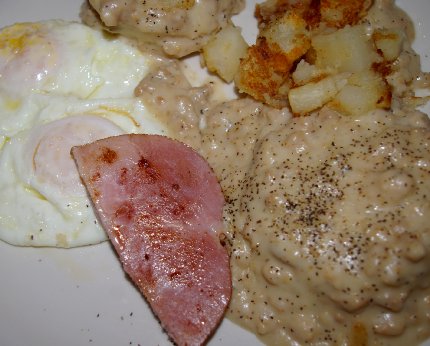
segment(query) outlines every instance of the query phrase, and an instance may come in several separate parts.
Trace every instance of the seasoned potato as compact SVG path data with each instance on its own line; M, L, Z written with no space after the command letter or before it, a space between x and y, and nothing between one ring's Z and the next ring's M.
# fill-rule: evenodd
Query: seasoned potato
M300 86L310 82L314 82L323 78L336 72L333 68L318 68L317 66L309 64L306 60L302 59L297 65L296 68L292 74L292 78L296 86Z
M209 71L216 73L227 82L231 82L233 79L239 67L240 59L245 56L248 46L241 34L241 30L239 28L229 25L216 34L203 48L203 55L205 63Z
M287 106L286 95L281 92L280 88L287 80L286 72L282 73L279 69L289 64L288 60L284 54L278 49L274 49L268 45L266 39L262 39L255 45L249 47L246 56L241 60L239 69L234 80L239 92L248 94L257 100L279 108Z
M289 77L290 71L294 63L302 56L306 53L310 46L310 36L306 26L306 21L294 12L286 12L283 16L273 21L261 31L257 43L249 48L245 57L241 60L239 72L235 79L236 85L240 91L249 94L258 100L279 108L287 105L287 91L289 87Z
M369 7L371 6L372 2L371 0L321 0L320 3L321 21L332 27L341 28L347 25L357 24L360 19L366 14Z
M401 51L404 38L404 34L398 30L397 31L389 30L379 30L374 32L373 37L377 49L383 54L384 60L389 61L394 61L399 56Z
M260 31L260 36L266 38L269 44L274 45L279 45L280 49L286 54L289 55L290 61L294 61L305 53L308 49L310 45L310 35L307 29L307 24L305 20L295 12L290 11L285 13L285 15L267 25L262 29Z
M311 82L296 88L290 89L288 96L290 105L292 110L295 115L303 115L321 107L328 102L332 100L347 83L347 74L338 74L340 75L330 76L325 78L317 82Z
M366 30L364 25L358 25L352 27L348 26L329 34L316 35L312 39L312 46L316 52L316 65L319 67L330 67L335 69L340 72L357 72L370 69L373 63L381 61L380 57L377 53L370 36L366 34Z
M388 109L398 107L398 104L412 104L415 108L418 102L427 102L413 91L416 86L414 82L421 75L414 54L410 54L406 35L411 31L406 26L394 26L398 18L390 13L384 13L383 20L378 21L374 18L376 12L381 13L380 5L372 0L267 0L256 5L255 15L258 21L259 33L256 44L248 48L246 55L241 59L240 66L234 80L239 91L276 108L289 107L294 115L306 115L324 106L331 107L347 115L354 115L378 108Z
M363 114L373 109L390 107L391 97L390 89L382 77L377 73L371 70L369 70L351 75L348 79L348 83L339 92L334 99L332 106L347 114L356 115Z

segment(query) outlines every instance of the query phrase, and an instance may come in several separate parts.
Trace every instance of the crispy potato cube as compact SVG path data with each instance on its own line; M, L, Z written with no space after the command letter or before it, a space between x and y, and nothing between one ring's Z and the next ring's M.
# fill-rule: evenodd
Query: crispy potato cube
M256 44L250 47L246 55L241 61L239 71L235 78L235 82L240 92L246 93L258 100L278 108L284 107L288 104L287 99L287 91L289 90L290 78L290 71L295 62L306 53L310 46L310 35L306 27L306 21L296 13L291 11L286 13L281 17L267 24L263 30L261 30Z
M308 113L321 107L334 98L339 91L347 84L347 74L339 74L337 75L327 77L317 82L312 82L299 87L290 89L288 96L289 102L293 112L296 115L303 115Z
M292 78L296 86L300 86L310 82L313 82L321 79L329 75L335 74L335 71L333 69L327 68L322 69L310 64L303 59L297 64L296 68L292 74Z
M273 51L268 45L265 39L260 39L257 43L249 48L245 57L241 60L239 70L234 80L239 92L248 94L257 100L268 104L277 108L282 108L288 104L285 99L286 95L281 95L280 90L281 86L285 83L288 77L288 70L283 73L278 70L288 65L288 61L284 54L279 49Z
M316 52L316 65L321 68L329 67L335 69L339 72L357 72L370 69L373 63L381 61L381 57L377 53L370 36L366 35L365 25L358 25L352 27L348 26L329 34L325 34L317 35L312 38L312 45Z
M399 56L402 49L403 40L404 38L404 34L398 30L395 31L391 30L379 30L374 32L373 37L376 47L382 52L384 59L389 62L394 61Z
M206 65L209 71L216 73L227 82L231 82L233 79L239 67L240 59L245 56L248 46L241 34L240 28L231 26L227 26L217 33L203 48L203 56Z
M391 104L391 95L389 87L382 77L376 72L369 70L352 75L348 80L348 84L342 88L342 89L335 97L332 106L347 114L354 115L363 114L373 109L380 108L389 108Z
M325 22L329 26L339 28L343 27L347 25L353 25L357 23L360 19L366 15L368 10L372 3L372 0L320 0L321 21Z
M299 14L293 11L288 11L281 17L273 21L260 30L260 36L265 38L269 44L277 44L283 52L289 55L291 61L295 61L300 57L305 54L310 46L310 35L307 29L307 23Z

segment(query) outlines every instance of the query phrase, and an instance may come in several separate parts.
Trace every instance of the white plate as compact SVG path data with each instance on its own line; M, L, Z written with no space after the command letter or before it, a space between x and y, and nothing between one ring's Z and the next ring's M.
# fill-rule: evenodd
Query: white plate
M55 346L99 345L108 346L132 345L153 346L171 345L140 294L125 276L114 253L108 243L82 248L65 250L53 249L18 248L0 242L0 344L6 346ZM0 27L17 22L57 18L70 19L77 19L81 0L0 0ZM415 21L417 34L414 47L421 54L423 70L430 71L430 23L427 19L430 9L430 0L403 0L398 2ZM255 346L260 344L253 335L234 325L229 320L225 320L210 342L209 346L224 345L242 345ZM243 32L250 42L256 35L255 21L252 16L254 1L250 1L245 12L235 18L235 22L243 27Z

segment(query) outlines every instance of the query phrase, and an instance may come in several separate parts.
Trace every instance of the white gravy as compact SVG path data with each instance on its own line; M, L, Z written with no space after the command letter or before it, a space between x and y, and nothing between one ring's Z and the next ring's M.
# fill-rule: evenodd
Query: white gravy
M241 99L214 105L210 103L211 86L193 88L183 76L178 66L170 64L144 79L135 91L159 116L170 124L172 136L189 144L204 155L212 166L220 181L227 201L224 214L231 257L234 291L228 314L229 318L253 332L267 345L416 345L430 336L430 229L428 224L430 212L430 123L427 116L413 110L413 83L420 75L419 60L407 42L391 77L395 112L375 111L356 117L346 117L328 109L323 109L308 117L290 119L289 111L275 110L249 99ZM403 28L412 37L411 29L391 1L379 0L367 18L373 26L395 26Z

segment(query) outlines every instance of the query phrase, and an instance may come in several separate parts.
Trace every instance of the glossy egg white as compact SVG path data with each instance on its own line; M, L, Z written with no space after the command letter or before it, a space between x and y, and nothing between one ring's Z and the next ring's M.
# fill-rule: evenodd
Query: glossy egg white
M94 244L106 240L105 232L98 224L85 189L81 182L70 152L72 146L88 143L101 138L126 133L145 133L168 134L166 127L153 116L139 99L134 96L134 89L155 63L151 57L144 54L124 39L108 36L78 23L54 20L45 22L16 24L0 31L0 191L0 239L14 245L27 246L72 247Z

